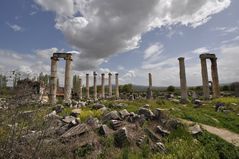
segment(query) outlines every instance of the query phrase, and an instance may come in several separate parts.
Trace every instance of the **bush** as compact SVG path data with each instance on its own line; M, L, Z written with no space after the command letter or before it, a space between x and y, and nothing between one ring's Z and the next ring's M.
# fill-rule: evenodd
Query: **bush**
M174 92L175 91L175 87L173 86L169 86L167 89L168 92Z
M97 110L83 109L80 114L80 116L79 116L82 122L86 121L89 117L93 117L100 118L101 117L103 113L101 111Z

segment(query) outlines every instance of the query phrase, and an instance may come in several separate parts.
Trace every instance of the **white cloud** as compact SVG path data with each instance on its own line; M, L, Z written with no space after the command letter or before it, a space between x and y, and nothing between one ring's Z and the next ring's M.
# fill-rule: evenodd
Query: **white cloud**
M230 43L239 41L239 36L235 36L234 38L231 38L227 40L224 40L220 43L225 44L229 44Z
M200 47L202 48L198 48L192 51L194 54L199 54L197 55L205 53L209 53L209 49L205 47Z
M224 33L225 34L229 33L233 33L239 31L239 27L217 27L213 30L218 31L220 31Z
M192 1L184 0L169 0L165 1L153 0L148 1L144 0L62 0L56 1L52 0L35 0L36 3L46 10L56 12L56 28L62 31L68 41L72 46L82 51L79 58L78 70L94 68L103 63L103 59L107 58L115 54L138 48L141 40L142 34L162 26L168 26L178 24L194 27L201 25L209 20L213 14L215 14L223 10L229 6L231 1L229 0L209 0L211 1L203 0Z
M225 83L230 82L234 82L239 80L239 65L238 61L239 57L239 45L231 45L227 46L223 46L220 51L221 53L220 58L218 58L218 65L220 81Z
M28 14L31 16L32 16L38 13L35 11L33 11Z
M117 65L117 69L120 71L121 71L125 70L124 66L119 65L118 67Z
M70 16L74 14L74 3L73 5L74 1L72 0L35 0L35 2L42 6L45 10L50 11L48 10L53 11L55 11L58 15L65 16Z
M169 38L171 38L176 35L183 36L184 33L182 31L178 31L171 29L169 29L169 31L166 36Z
M156 43L152 45L147 48L144 53L144 59L147 59L155 57L155 56L159 56L164 50L163 48L165 47L163 45L159 43Z
M122 84L127 83L132 83L133 80L136 76L136 71L134 70L130 70L124 74L123 75L119 77L119 79Z
M80 52L79 51L71 50L73 51L69 51L66 53L76 54L80 54Z
M20 26L16 24L5 23L12 29L12 30L16 32L20 32L23 31L23 28Z
M60 51L56 48L51 48L49 49L35 50L36 55L41 58L47 59L51 59L50 58L52 55L54 53Z

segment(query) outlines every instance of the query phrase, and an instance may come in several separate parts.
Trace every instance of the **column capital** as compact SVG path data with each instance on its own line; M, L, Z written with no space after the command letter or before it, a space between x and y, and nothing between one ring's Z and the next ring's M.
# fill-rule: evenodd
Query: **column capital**
M52 55L51 60L55 61L59 61L58 57L57 56L53 56Z
M104 76L106 74L103 73L100 75Z
M112 76L112 73L108 73L109 76Z
M115 76L118 76L120 74L116 73L115 72Z
M182 61L186 58L182 57L179 57L178 60L180 61Z
M65 58L64 59L64 60L68 60L73 61L72 56L71 54L67 54Z
M92 75L97 76L97 73L95 72L92 73L94 74Z
M211 61L217 61L217 57L213 58L210 58Z

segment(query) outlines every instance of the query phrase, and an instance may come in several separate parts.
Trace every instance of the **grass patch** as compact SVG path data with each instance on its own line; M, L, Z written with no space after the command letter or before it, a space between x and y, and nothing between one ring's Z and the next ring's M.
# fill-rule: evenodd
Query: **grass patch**
M82 122L84 122L90 117L95 117L99 119L103 114L101 111L97 110L92 110L88 108L83 108L79 116Z
M168 109L170 115L178 118L182 118L188 120L205 124L218 127L225 128L234 132L239 133L239 116L237 115L239 112L239 98L231 97L225 97L221 98L218 98L206 103L206 104L199 108L194 108L193 104L189 103L186 105L184 105L167 100L163 99L153 100L146 100L124 101L120 101L117 103L123 103L129 105L126 109L130 112L137 112L139 108L145 104L149 104L152 110L158 108ZM231 110L232 111L227 113L223 112L217 112L216 113L214 105L218 102L225 103L226 109L227 109ZM108 101L104 104L107 106L113 103L113 101ZM231 104L234 103L236 104Z
M204 132L200 135L194 137L187 132L184 128L179 128L179 129L173 132L166 138L164 140L167 150L168 150L166 154L156 154L152 155L152 159L176 159L174 158L181 159L193 159L191 158L198 159L235 159L239 158L239 149L216 136L206 132Z

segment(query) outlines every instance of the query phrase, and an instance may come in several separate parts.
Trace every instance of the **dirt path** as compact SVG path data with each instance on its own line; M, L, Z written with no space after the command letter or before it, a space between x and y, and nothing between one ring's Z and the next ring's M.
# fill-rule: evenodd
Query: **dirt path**
M232 132L223 128L219 128L203 124L199 123L203 129L204 129L210 133L218 136L228 142L231 143L236 146L239 147L239 134ZM180 119L183 123L188 124L190 125L194 123L194 122L182 119Z

